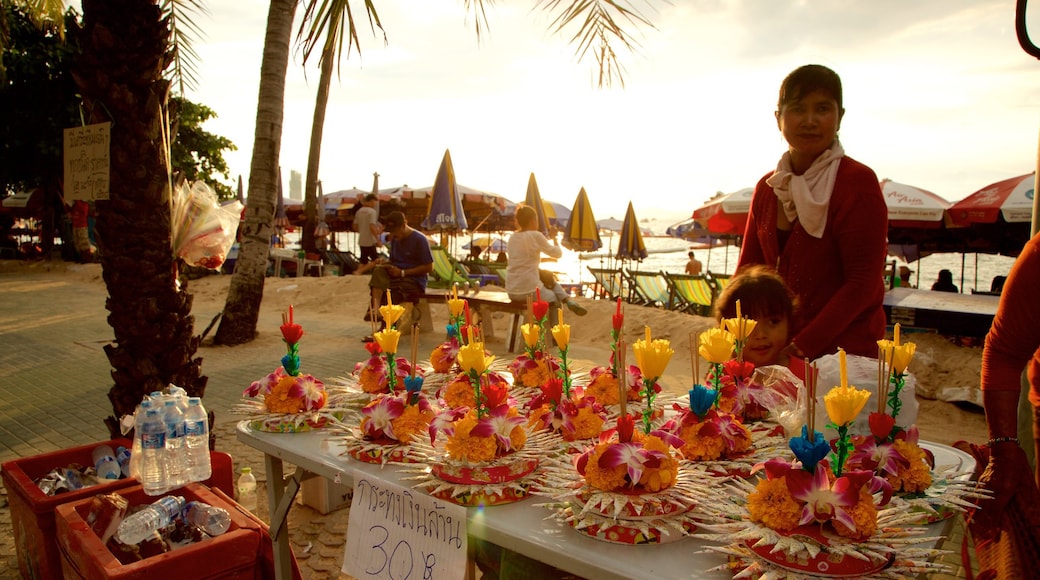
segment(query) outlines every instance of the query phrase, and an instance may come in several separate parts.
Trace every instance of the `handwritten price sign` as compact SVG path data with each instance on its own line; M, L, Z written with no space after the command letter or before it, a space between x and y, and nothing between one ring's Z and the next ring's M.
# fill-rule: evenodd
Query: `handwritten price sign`
M89 201L109 199L110 145L111 122L64 129L64 190L66 200L84 200Z
M353 500L350 511L348 533L342 571L360 580L374 579L407 580L462 579L465 574L467 551L466 511L464 507L442 501L383 480L368 478L355 479Z

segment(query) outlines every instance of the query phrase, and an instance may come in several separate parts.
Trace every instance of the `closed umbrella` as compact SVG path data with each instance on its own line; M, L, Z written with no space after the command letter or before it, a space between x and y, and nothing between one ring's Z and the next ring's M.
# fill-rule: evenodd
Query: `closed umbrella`
M274 226L279 229L288 227L290 223L287 216L282 185L282 180L280 167L279 166L277 185L277 199Z
M562 244L565 248L577 252L592 252L600 249L602 245L597 224L586 191L582 187L575 201L564 231Z
M318 181L317 186L318 193L317 198L319 202L316 209L316 214L317 222L314 234L316 238L321 238L327 236L331 233L330 229L326 222L325 204L319 200L323 200L322 187L321 181Z
M238 186L237 193L238 201L244 205L245 203L245 197L243 184L243 180L241 175L239 175L238 180Z
M537 217L537 229L547 236L549 235L548 222L546 215L545 206L540 194L533 171L529 177L525 200L525 204L535 209Z
M462 198L451 161L450 152L446 150L430 194L427 215L420 225L426 231L435 230L442 232L453 232L468 229L468 224L463 209Z
M640 261L646 258L648 254L632 203L629 202L625 217L620 234L619 246L617 250L616 257L622 260L633 260Z

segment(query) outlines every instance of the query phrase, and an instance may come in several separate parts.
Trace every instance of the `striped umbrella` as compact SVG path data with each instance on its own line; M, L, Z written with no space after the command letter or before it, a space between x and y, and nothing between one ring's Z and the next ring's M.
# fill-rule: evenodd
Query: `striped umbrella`
M534 173L532 172L529 177L526 196L524 204L534 208L537 216L537 229L547 236L549 235L548 223L544 203L542 199L536 182Z
M278 229L285 228L290 225L285 206L282 184L281 170L279 166L277 181L277 202L274 222L274 226Z
M568 221L564 230L562 245L567 249L578 252L590 252L598 250L602 247L602 243L594 215L585 189L582 187L575 201Z
M446 149L445 153L430 194L427 215L420 225L424 230L455 231L468 229L468 224L463 209L461 193L455 176L449 151Z
M631 202L629 202L625 217L621 231L619 245L616 255L617 258L623 260L635 260L640 261L646 258L648 254L638 222Z

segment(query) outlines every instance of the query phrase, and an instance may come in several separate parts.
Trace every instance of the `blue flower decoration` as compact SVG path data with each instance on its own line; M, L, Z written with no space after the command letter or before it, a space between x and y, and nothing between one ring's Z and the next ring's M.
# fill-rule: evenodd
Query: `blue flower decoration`
M294 356L289 353L281 358L282 365L288 375L293 376L297 376L300 368L300 361L298 356Z
M814 430L814 440L810 442L808 436L808 430L807 426L803 425L801 437L794 437L790 439L789 446L806 471L815 472L815 467L817 463L827 457L831 450L829 442L824 437L822 433Z
M693 388L689 390L690 410L700 418L703 418L714 405L717 397L717 391L696 383Z
M457 325L453 324L447 324L446 329L447 337L450 339L459 337L459 329Z
M417 375L415 376L406 376L404 379L404 384L408 394L415 394L422 390L423 382L423 377Z

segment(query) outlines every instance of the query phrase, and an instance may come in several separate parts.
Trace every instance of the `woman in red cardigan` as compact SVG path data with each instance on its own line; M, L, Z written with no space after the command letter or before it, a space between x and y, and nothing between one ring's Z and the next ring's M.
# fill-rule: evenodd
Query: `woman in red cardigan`
M807 65L794 70L781 84L776 120L789 147L776 168L757 183L751 205L738 269L749 264L763 264L776 268L797 297L800 307L791 342L785 350L790 355L811 359L834 352L840 347L852 354L877 357L877 340L884 338L886 320L882 305L884 293L882 270L887 251L887 208L876 175L870 168L846 156L837 136L843 114L841 80L834 71L819 65Z

